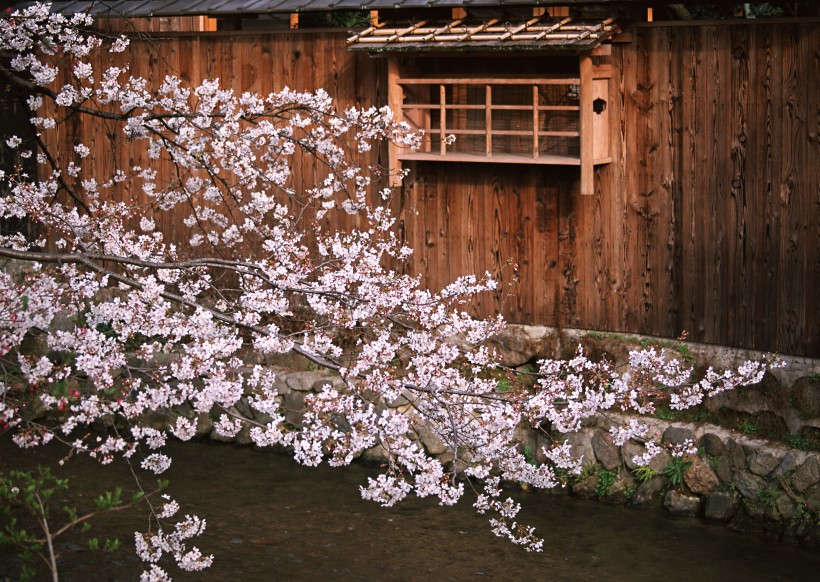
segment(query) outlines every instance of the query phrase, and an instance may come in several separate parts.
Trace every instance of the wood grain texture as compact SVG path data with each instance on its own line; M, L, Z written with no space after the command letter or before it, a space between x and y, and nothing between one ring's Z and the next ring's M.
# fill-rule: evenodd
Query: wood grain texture
M608 106L612 163L594 168L593 195L582 197L580 167L406 160L411 175L391 203L402 235L416 252L403 271L421 276L424 284L437 290L462 274L491 272L500 276L501 288L468 306L475 315L486 316L501 312L509 321L676 337L685 330L693 340L820 357L820 23L795 21L762 25L686 24L637 26L629 43L612 44L612 55L596 58L595 65L611 65ZM157 41L158 51L138 40L121 59L155 84L169 71L193 82L216 76L236 91L325 88L343 107L387 104L387 61L345 51L345 33L287 31L239 35L168 35ZM124 143L121 134L102 124L84 126L71 122L59 131L59 150L68 152L80 141L90 146L102 173L141 162L135 147L114 153ZM528 63L516 58L517 74L552 75L550 60L534 58ZM296 162L293 186L301 189L311 182L317 168L307 159ZM160 225L172 241L183 237L176 229L182 216L163 218ZM465 70L482 70L482 58L463 57ZM385 147L363 162L388 161ZM142 191L124 192L136 204L146 201ZM559 73L573 73L564 62Z

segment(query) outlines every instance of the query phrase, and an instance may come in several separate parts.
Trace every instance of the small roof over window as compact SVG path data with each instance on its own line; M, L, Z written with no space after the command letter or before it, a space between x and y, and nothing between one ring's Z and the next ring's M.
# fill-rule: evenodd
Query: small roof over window
M621 30L614 18L598 19L538 16L530 19L513 22L505 19L434 21L420 20L402 23L382 22L372 26L348 39L348 49L374 52L400 51L423 52L432 51L487 50L554 50L587 51L595 48Z

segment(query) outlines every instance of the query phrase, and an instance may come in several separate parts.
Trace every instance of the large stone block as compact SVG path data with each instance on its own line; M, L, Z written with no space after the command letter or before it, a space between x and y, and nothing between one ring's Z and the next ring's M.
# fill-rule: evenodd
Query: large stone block
M726 446L722 439L718 435L711 433L706 433L701 437L700 444L701 447L705 453L714 457L719 457L726 453Z
M676 426L673 425L668 427L664 432L662 438L662 442L682 445L685 441L690 440L694 442L695 438L694 432L688 428Z
M820 378L816 374L811 376L805 376L797 379L792 386L792 402L799 412L804 418L812 417L820 415Z
M663 491L667 488L668 482L668 478L658 475L639 485L630 500L629 504L636 507L656 507L661 504Z
M591 441L590 436L586 430L582 430L577 432L567 434L565 440L571 447L571 455L574 460L583 459L583 465L595 464L595 456Z
M794 490L798 492L802 492L814 485L820 482L820 463L816 456L810 456L804 463L797 467L791 479L791 484Z
M700 457L695 457L691 464L684 473L684 480L687 486L692 492L701 495L711 494L719 485L718 477L712 469L709 463Z
M711 519L724 522L728 522L735 514L740 503L733 494L726 492L713 492L707 497L705 505L705 517Z
M668 491L664 498L664 506L668 511L674 515L687 516L695 516L700 512L701 500L697 497L685 495L676 491Z
M600 464L608 470L612 470L616 468L620 465L620 458L617 447L612 441L610 436L607 432L600 430L596 430L591 439L591 443L595 457Z
M733 482L737 490L745 499L756 500L757 492L765 486L765 481L759 477L743 471L735 471L733 477Z
M747 464L749 469L753 474L764 477L772 473L780 463L781 459L776 457L772 454L764 451L754 451L747 456Z
M288 373L285 379L286 384L290 389L302 392L309 392L314 390L314 386L317 382L321 382L327 379L327 373L315 371L304 371L302 372L296 372Z

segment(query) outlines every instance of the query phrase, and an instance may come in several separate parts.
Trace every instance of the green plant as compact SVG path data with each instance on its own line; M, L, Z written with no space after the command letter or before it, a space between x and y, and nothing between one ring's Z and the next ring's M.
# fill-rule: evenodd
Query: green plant
M677 457L673 457L670 463L663 469L663 475L668 478L670 483L673 487L678 488L682 486L684 481L684 473L692 463L691 461L687 461L684 457L681 456Z
M681 414L677 411L673 410L666 406L657 406L655 411L654 416L659 419L672 422L680 420Z
M750 420L746 419L742 421L738 425L740 432L748 436L753 436L759 432L759 426L754 422Z
M811 448L810 444L806 438L803 434L788 434L783 437L783 441L789 446L796 449L803 450L808 450Z
M758 490L756 494L757 500L766 505L771 507L783 492L775 486L770 484Z
M642 484L647 482L651 479L656 475L656 471L648 466L639 466L632 470L632 472L638 482Z
M799 498L796 503L795 518L796 521L803 520L810 518L811 514L806 507L805 501L803 498Z
M610 487L614 484L617 474L612 471L602 469L598 471L598 479L595 488L595 493L598 499L603 499L609 492Z
M636 491L636 487L633 485L629 486L625 489L625 495L627 499L631 499L634 495Z
M13 470L0 476L0 516L5 522L0 530L0 544L16 547L23 562L19 576L21 580L34 580L37 573L31 562L39 558L46 564L54 581L58 580L58 564L54 541L76 528L82 533L87 533L91 528L90 520L100 514L130 507L146 497L140 492L134 495L129 503L123 503L121 487L106 491L94 499L96 510L80 514L76 508L66 505L62 507L63 519L56 517L51 505L68 492L68 480L58 478L47 468L39 467L34 471ZM89 550L116 551L120 546L119 539L93 537L85 540Z
M533 451L530 445L524 445L522 453L527 463L534 466L538 466L539 464L535 458Z

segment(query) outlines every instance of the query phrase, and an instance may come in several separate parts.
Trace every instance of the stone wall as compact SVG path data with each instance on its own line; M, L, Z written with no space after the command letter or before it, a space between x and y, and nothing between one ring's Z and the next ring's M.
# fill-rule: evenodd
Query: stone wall
M687 418L650 418L651 433L670 445L693 439L699 453L676 461L667 451L659 454L647 468L637 467L632 458L644 452L643 444L630 442L618 448L607 433L613 422L625 420L614 413L594 418L575 434L547 435L522 427L519 432L522 451L535 463L544 461L542 449L555 437L569 439L577 455L583 455L584 470L579 477L565 476L564 493L634 507L662 507L674 515L700 516L738 528L763 530L776 537L820 545L820 426L820 361L803 358L787 358L787 367L769 375L758 385L714 397ZM709 346L674 344L656 338L514 326L495 342L507 366L531 365L536 359L573 356L580 344L591 358L605 357L618 364L626 360L629 350L655 345L674 350L697 369L710 365L725 367L761 354ZM276 371L278 397L288 423L300 425L307 393L320 391L326 383L341 389L342 380L330 372L318 370L304 358L291 355L263 356L251 351L243 355L247 366L263 365ZM177 414L197 418L197 436L250 446L248 425L232 438L216 433L212 418L186 407L169 413L155 413L150 420L157 427L169 425ZM428 426L416 425L411 435L432 455L446 465L453 461L453 454ZM263 424L271 420L252 410L243 397L231 413ZM362 454L365 461L383 462L387 452L380 445ZM47 350L32 336L25 345L32 352ZM410 406L405 398L379 405L397 409Z
M571 495L639 508L663 508L674 515L697 516L738 529L763 531L775 538L820 545L820 456L817 452L797 450L784 444L750 437L713 424L668 421L655 418L647 419L651 434L659 437L664 444L677 444L691 438L699 452L676 461L666 450L654 458L647 469L634 464L633 457L644 452L643 444L631 441L619 448L613 443L607 431L613 423L627 420L626 415L610 414L593 419L579 432L564 436L573 444L576 456L583 455L584 470L579 477L565 476L566 486L553 491ZM341 380L328 372L305 369L306 363L297 358L279 362L288 368L275 366L279 395L288 423L299 426L306 394L319 391L325 384L337 385ZM412 434L428 452L445 464L452 462L452 454L434 432L424 425L416 425ZM548 444L550 436L521 427L519 434L522 450L536 462L544 462L542 448ZM234 438L224 437L213 430L212 418L199 414L198 433L200 437L246 445L251 444L246 427ZM253 412L243 398L232 413L262 422L268 420ZM364 453L363 460L377 462L386 461L385 450L378 446ZM409 404L405 399L382 405L400 408Z
M613 420L625 420L619 414L596 418L580 431L566 437L574 446L577 455L583 455L584 470L580 476L568 478L566 490L569 494L613 504L626 504L633 507L664 508L674 515L699 516L743 530L760 530L776 538L804 541L814 545L820 544L818 517L820 513L820 453L793 449L783 444L748 437L712 424L672 422L648 418L652 434L659 435L664 444L681 444L690 438L698 448L697 454L674 459L667 450L655 457L647 468L638 466L632 458L644 452L644 445L631 441L618 448L612 441L607 431ZM529 450L539 451L544 437L530 433L522 436Z
M584 470L579 477L567 476L563 493L633 507L663 508L675 515L698 516L739 529L764 531L777 538L820 544L820 427L820 361L806 358L785 358L787 367L767 375L759 385L719 395L688 415L700 420L650 418L651 433L669 445L693 439L699 453L676 460L665 450L645 468L637 467L632 458L645 452L643 445L632 441L618 448L607 433L613 422L626 419L618 414L596 417L577 433L564 436L573 444L577 455L583 455ZM669 341L638 336L519 326L513 326L495 342L505 364L513 367L531 364L539 358L572 356L580 344L591 358L605 357L616 363L625 361L630 350L654 346L673 350L696 368L726 367L764 354L741 350ZM310 364L298 357L279 356L262 361L247 353L248 361L277 368L280 399L288 422L298 426L306 394L341 381L329 373L310 369ZM452 461L452 454L428 426L415 426L413 434L426 450L446 464ZM522 428L519 433L522 450L536 462L544 462L542 448L553 437ZM200 436L250 444L246 428L233 440L216 434L207 415L200 415ZM382 462L386 452L378 446L362 455L365 460ZM233 412L258 420L244 403ZM401 399L383 406L402 407L409 403Z

